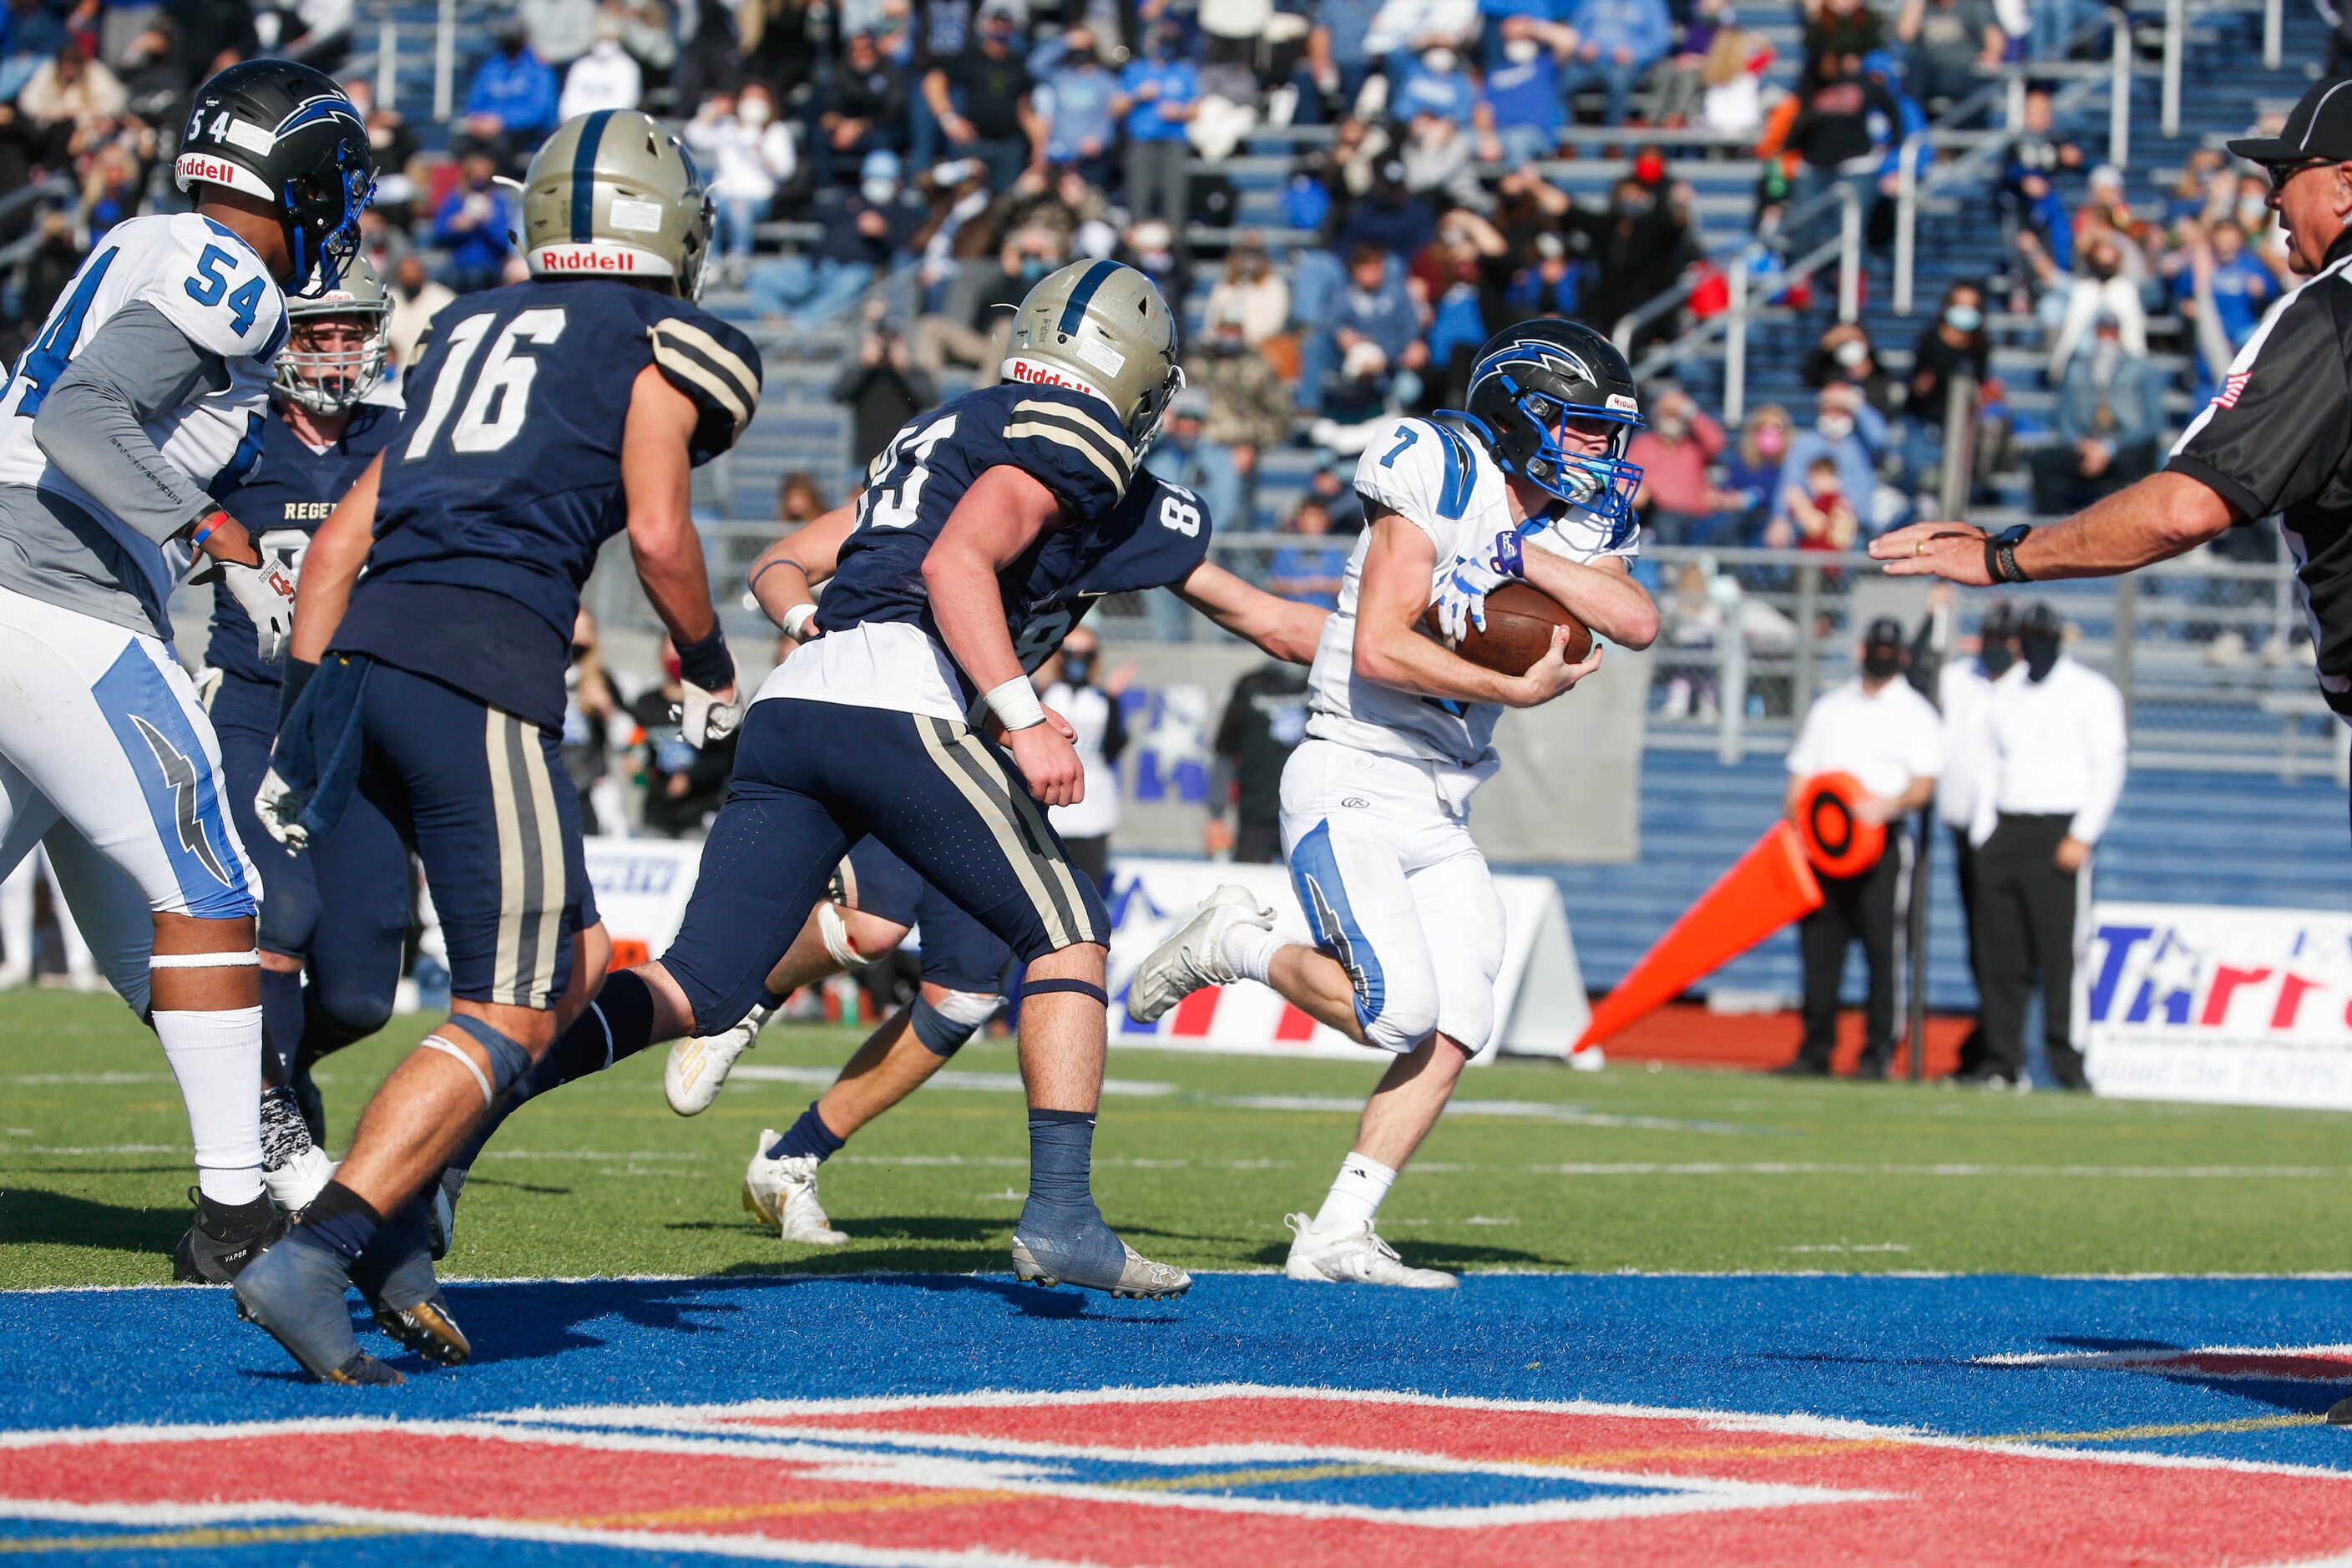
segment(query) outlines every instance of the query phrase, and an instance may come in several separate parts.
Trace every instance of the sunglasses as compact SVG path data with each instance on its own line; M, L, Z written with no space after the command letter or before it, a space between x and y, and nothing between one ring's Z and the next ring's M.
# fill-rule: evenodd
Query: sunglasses
M2332 166L2337 160L2320 158L2311 158L2289 163L2274 163L2266 165L2264 169L2270 183L2270 191L2274 195L2282 193L2292 179L2298 174L2315 168Z

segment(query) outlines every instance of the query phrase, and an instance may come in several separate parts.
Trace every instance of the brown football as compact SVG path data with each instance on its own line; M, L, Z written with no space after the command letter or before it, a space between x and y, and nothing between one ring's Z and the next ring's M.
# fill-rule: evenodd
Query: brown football
M1590 653L1592 644L1591 632L1570 612L1533 585L1515 580L1488 594L1485 603L1486 630L1480 632L1474 622L1454 651L1464 658L1491 671L1512 676L1522 674L1547 653L1554 626L1566 626L1570 633L1566 652L1570 663L1580 663ZM1433 633L1437 633L1437 608L1433 603L1424 614L1423 625Z

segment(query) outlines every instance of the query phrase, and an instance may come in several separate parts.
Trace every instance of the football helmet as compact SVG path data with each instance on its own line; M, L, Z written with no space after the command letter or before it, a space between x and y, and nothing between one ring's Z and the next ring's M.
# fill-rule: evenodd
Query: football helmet
M356 255L338 287L313 286L288 299L289 340L273 366L273 392L313 414L337 414L359 403L380 384L386 365L391 301L371 263ZM307 344L306 325L354 318L361 323L364 338L356 351L324 350Z
M522 182L521 234L516 237L533 278L603 277L622 280L652 279L680 299L695 301L700 295L714 223L714 205L702 174L681 142L650 116L633 110L604 110L578 116L560 126L533 158Z
M1078 387L1100 396L1115 409L1138 458L1150 447L1171 402L1184 386L1174 316L1154 282L1138 268L1098 258L1073 263L1049 275L1028 292L1014 316L1001 372L1003 379Z
M374 192L373 167L366 129L355 107L333 79L311 67L281 59L256 59L225 68L198 88L174 165L174 183L184 193L202 184L219 185L273 203L286 224L294 269L289 288L315 282L335 288L357 249L359 218Z
M1609 523L1622 524L1629 517L1643 470L1623 458L1633 433L1643 424L1638 391L1625 358L1605 336L1577 321L1550 318L1529 321L1494 335L1480 351L1471 374L1463 423L1485 443L1497 466L1561 500L1583 506ZM1570 421L1601 421L1613 426L1605 453L1594 456L1566 449L1562 442Z

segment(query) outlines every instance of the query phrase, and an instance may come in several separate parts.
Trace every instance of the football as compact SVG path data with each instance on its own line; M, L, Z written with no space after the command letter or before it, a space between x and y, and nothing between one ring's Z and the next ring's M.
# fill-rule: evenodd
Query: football
M1521 675L1546 654L1554 626L1565 626L1570 632L1566 654L1570 663L1581 662L1590 653L1593 642L1590 630L1572 613L1535 587L1523 582L1509 582L1489 594L1485 604L1486 627L1482 633L1474 622L1453 651L1482 668L1506 675ZM1438 631L1436 605L1433 604L1423 615L1423 625L1435 635Z

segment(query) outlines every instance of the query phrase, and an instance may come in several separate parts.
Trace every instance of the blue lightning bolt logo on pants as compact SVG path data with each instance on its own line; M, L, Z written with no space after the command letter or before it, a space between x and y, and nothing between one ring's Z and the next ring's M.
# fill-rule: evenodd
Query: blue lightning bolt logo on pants
M91 688L139 784L161 847L174 873L187 913L200 918L236 918L254 914L255 901L248 889L248 869L226 818L210 757L187 708L145 646L133 642Z

